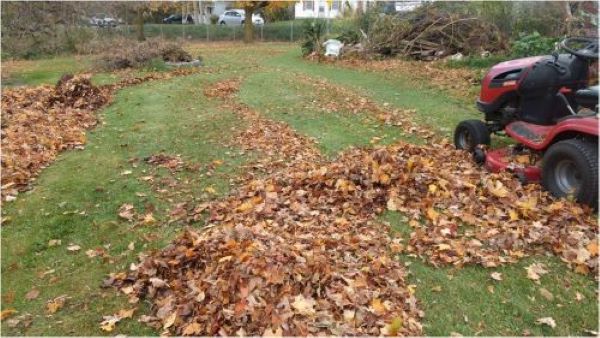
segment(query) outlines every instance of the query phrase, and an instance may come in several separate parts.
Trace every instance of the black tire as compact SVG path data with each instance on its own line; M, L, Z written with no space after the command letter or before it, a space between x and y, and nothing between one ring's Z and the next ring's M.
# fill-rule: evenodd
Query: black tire
M226 24L223 20L222 22L221 20L220 25L226 25Z
M477 145L489 145L491 141L490 137L490 133L485 123L479 120L464 120L456 128L454 134L454 143L456 148L464 150L473 151Z
M598 205L598 145L591 142L578 139L570 139L558 142L550 147L544 155L542 163L542 184L544 188L557 197L573 196L579 203L586 204L596 209Z

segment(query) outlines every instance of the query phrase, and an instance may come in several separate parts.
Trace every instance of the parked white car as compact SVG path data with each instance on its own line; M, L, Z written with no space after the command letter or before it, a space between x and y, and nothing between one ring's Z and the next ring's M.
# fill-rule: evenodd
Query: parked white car
M240 9L232 9L226 11L222 14L221 14L219 18L218 23L222 25L240 25L244 24L245 20L245 11ZM261 16L257 14L252 14L252 21L254 25L264 25L264 20Z
M99 13L90 18L89 21L90 25L102 27L113 27L117 26L118 22L118 20L107 15L102 13Z

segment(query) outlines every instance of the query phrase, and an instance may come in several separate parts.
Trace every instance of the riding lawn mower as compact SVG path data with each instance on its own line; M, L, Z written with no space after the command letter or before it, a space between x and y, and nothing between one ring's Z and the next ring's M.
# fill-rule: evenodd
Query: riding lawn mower
M572 198L594 208L598 208L598 85L590 85L593 74L597 76L598 38L571 37L562 41L558 46L568 53L531 57L502 62L492 67L483 80L477 107L484 115L484 120L464 120L455 128L454 141L456 148L471 151L475 161L486 166L491 172L512 171L522 182L541 182L542 186L554 196ZM489 149L492 133L506 135L517 143L501 149ZM513 159L526 157L525 163L516 163Z

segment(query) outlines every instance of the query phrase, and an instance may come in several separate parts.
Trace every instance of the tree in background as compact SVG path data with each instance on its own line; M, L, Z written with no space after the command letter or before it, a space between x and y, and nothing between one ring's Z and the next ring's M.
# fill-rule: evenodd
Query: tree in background
M279 9L288 7L291 2L289 1L238 1L235 6L241 8L245 10L244 33L244 42L249 43L253 42L254 38L254 24L252 20L252 16L260 10L269 11L275 11Z

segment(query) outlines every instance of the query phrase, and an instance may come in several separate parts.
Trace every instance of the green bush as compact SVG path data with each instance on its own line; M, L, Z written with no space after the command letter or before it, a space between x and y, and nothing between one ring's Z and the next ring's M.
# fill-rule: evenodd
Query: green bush
M447 60L446 65L450 68L461 68L465 67L475 69L485 69L489 68L494 65L501 62L506 61L512 57L505 55L491 55L487 57L473 56L468 56L463 58L459 60Z
M550 54L555 48L555 44L560 40L559 38L543 36L536 31L531 34L520 34L518 39L512 42L511 53L514 57L523 57L541 55Z
M322 46L324 39L326 26L326 22L324 20L320 19L321 20L307 21L304 23L303 32L303 42L301 46L303 55L307 55L316 52L317 54L321 54Z
M216 25L218 22L219 16L213 14L213 15L210 16L210 21L212 25Z
M355 44L360 42L361 36L361 32L356 29L346 29L336 38L345 44Z

